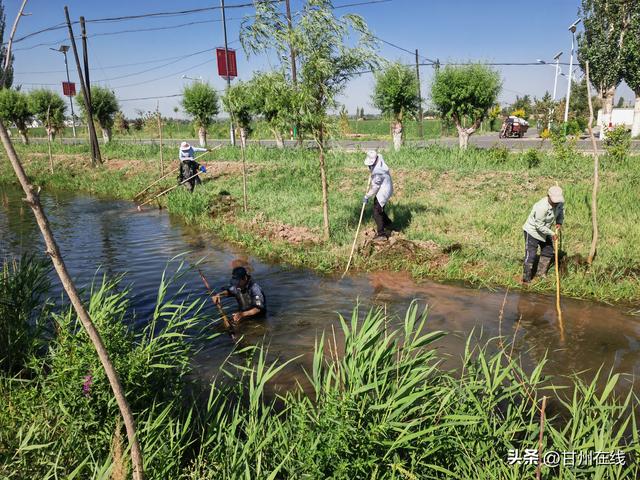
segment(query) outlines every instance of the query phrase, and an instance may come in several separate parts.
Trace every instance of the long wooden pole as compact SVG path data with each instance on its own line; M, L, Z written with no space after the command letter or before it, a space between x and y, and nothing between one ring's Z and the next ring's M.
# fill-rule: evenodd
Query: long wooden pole
M232 326L224 310L220 304L213 299L213 291L210 286L207 280L202 271L198 268L198 272L207 290L207 292L213 302L217 307L222 318L224 327L229 330L233 333Z
M97 164L102 162L101 154L97 134L93 120L93 108L91 92L90 73L88 51L86 26L85 23L85 19L82 15L79 19L80 20L82 40L83 50L84 74L86 89L87 87L87 96L90 108L88 117L91 122L90 135Z
M26 6L27 0L23 0L23 2L19 10L15 20L8 40L4 65L2 66L3 70L2 78L0 81L0 88L5 88L5 84L9 68L12 68L12 48L13 38L17 29L18 24L21 17L22 17L25 6Z
M356 231L350 254L346 268L344 272L341 277L342 279L346 275L349 269L354 253L356 244L363 217L364 211L367 204L363 202Z
M592 227L592 240L588 257L587 262L590 267L596 255L597 249L598 233L597 210L597 196L599 185L599 155L594 133L592 127L594 116L591 94L589 71L589 63L587 60L586 65L586 77L588 100L590 115L588 125L588 129L592 144L594 155L594 173L591 205Z
M53 161L51 143L51 135L48 131L47 133L48 147L48 153L50 169L52 176L54 172ZM46 119L48 128L50 128L50 104L47 109L47 115Z
M556 225L555 234L556 232L556 238L554 241L554 247L556 286L556 305L559 327L560 327L561 341L564 342L564 327L563 323L561 307L560 298L560 286L559 263L559 235L560 233Z
M39 195L30 183L9 137L4 124L0 120L0 137L4 146L10 162L21 185L26 195L26 203L31 207L46 245L46 252L51 259L55 269L79 319L93 344L108 379L125 425L129 442L131 446L131 455L133 467L133 476L135 480L144 480L143 460L141 450L136 433L135 421L119 377L111 361L100 335L83 304L74 283L70 276L39 199Z
M189 177L183 181L178 184L171 187L165 190L153 197L147 200L141 204L137 207L140 212L141 208L141 207L149 203L163 195L171 191L187 182L192 179L204 172L199 172Z
M144 189L138 193L133 197L134 200L144 193L150 188L165 178L169 175L174 172L180 168L180 166L178 166L167 173L158 179L153 182ZM206 155L211 152L209 151L195 157L194 161L197 160L205 155ZM210 150L212 151L217 149L221 147L221 145L217 145L217 146Z
M245 140L244 136L241 140L241 148L242 164L243 186L243 207L245 214L248 210L247 187L246 172L245 149Z

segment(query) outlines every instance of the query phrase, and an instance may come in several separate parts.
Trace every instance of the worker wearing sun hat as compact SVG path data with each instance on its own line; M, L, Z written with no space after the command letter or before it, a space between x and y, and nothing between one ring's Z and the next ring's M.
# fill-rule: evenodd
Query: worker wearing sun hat
M363 203L368 203L369 198L374 197L373 217L376 224L377 234L374 240L386 240L388 236L387 230L391 230L392 222L384 210L386 204L393 194L393 187L392 180L389 169L382 156L373 149L367 152L364 163L369 169L371 173L369 190L363 198Z
M533 271L534 261L537 254L538 247L540 247L540 257L535 275L544 277L554 255L554 246L553 242L557 240L556 233L551 227L555 226L559 230L564 222L564 198L562 189L558 186L553 186L548 189L547 195L534 204L527 220L523 226L525 245L525 254L522 283L528 284L534 276Z
M179 151L180 169L178 180L181 183L188 179L186 184L192 192L196 185L201 183L200 177L196 175L199 170L206 173L206 167L202 166L194 160L195 152L205 152L210 150L205 148L193 147L186 141L181 143Z

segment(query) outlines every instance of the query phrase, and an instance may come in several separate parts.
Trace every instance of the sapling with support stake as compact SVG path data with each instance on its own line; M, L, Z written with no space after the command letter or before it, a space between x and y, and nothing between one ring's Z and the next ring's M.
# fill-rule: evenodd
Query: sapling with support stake
M594 117L591 95L589 71L589 61L586 61L586 72L587 93L590 115L588 125L588 129L592 145L594 156L594 167L593 186L591 202L592 230L592 240L588 257L587 262L590 267L597 253L598 230L597 213L597 196L599 185L599 155L594 133L592 128Z

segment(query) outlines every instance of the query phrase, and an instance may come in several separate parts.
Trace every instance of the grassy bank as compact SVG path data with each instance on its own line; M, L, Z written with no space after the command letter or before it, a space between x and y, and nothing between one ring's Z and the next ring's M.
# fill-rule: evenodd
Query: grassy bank
M148 479L195 480L232 479L340 479L509 479L534 478L535 466L524 463L509 465L509 450L537 449L541 438L543 451L572 452L623 452L624 465L542 466L543 479L615 479L638 478L638 440L632 395L617 400L612 393L619 376L609 378L599 393L594 385L568 379L576 394L567 398L540 376L544 363L528 374L509 354L509 341L493 355L483 348L467 347L458 372L442 371L435 343L443 334L431 331L426 316L413 304L394 332L386 327L394 322L378 310L359 312L341 320L340 339L319 337L308 370L311 392L289 391L275 402L265 395L284 363L268 363L262 345L236 351L212 385L201 385L189 360L195 348L214 331L210 319L201 314L202 299L177 303L166 297L166 282L159 286L156 311L147 319L133 319L127 294L113 281L105 278L88 293L86 304L121 377L135 416ZM47 286L39 282L48 261L29 260L4 267L0 280L0 338L9 340L0 355L14 355L11 364L0 363L0 477L10 479L37 478L130 479L126 439L100 363L69 306L54 314L46 305ZM541 421L542 396L548 397L545 422ZM146 326L141 332L129 329L135 320ZM16 298L33 299L15 305ZM34 329L23 319L33 319Z
M563 266L562 287L563 295L609 302L640 302L640 211L637 207L637 190L640 183L639 157L631 157L619 163L603 158L599 213L600 240L597 259L590 271L584 265L591 239L590 205L592 158L571 152L545 153L534 150L515 155L500 149L459 151L435 146L384 154L393 174L395 194L387 210L400 231L398 243L381 252L368 247L360 251L353 262L356 270L392 269L410 271L415 277L465 281L477 286L518 288L523 250L521 229L533 203L544 196L548 187L557 181L565 190L566 212L562 249L566 254ZM320 185L315 152L256 148L247 149L249 212L241 212L242 187L239 150L228 148L214 152L208 157L209 179L193 196L179 190L160 200L170 211L214 231L224 239L239 243L263 258L276 259L326 272L340 271L346 264L368 176L359 153L331 152L328 156L329 196L332 239L327 243L320 241L322 221ZM158 147L111 144L103 149L107 164L94 170L88 169L88 147L55 145L55 174L49 174L45 145L17 146L35 183L46 188L69 189L129 199L158 176ZM554 282L551 278L534 283L530 288L538 292L553 292ZM14 176L5 160L0 165L0 182L12 182ZM365 230L372 230L371 205L365 214ZM156 190L176 182L173 175Z

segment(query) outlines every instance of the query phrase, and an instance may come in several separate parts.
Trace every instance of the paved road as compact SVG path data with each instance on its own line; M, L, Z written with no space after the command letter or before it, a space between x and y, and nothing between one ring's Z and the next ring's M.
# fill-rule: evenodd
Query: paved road
M535 130L530 130L527 137L520 139L499 139L497 133L491 134L474 135L470 137L469 144L479 148L490 148L496 146L503 146L513 151L521 151L533 148L548 150L552 148L551 140L543 141L537 137ZM381 140L335 140L330 143L332 148L350 150L388 149L393 147L391 141ZM458 139L454 137L443 137L441 138L422 141L408 140L405 145L421 147L429 145L441 145L451 147L458 145ZM157 139L118 139L118 142L137 144L158 144ZM576 148L582 151L590 151L592 147L589 138L582 138L577 141ZM248 144L275 147L277 143L273 140L250 140ZM220 144L229 144L229 140L223 139L209 139L208 143L211 147ZM86 139L63 138L63 144L86 143ZM164 146L178 146L181 140L164 139ZM632 147L633 151L640 151L640 140L632 140ZM312 141L305 141L305 147L312 148L316 144ZM39 143L46 142L45 138L32 138L33 142ZM296 146L296 141L285 141L286 146ZM198 139L185 139L197 146ZM598 146L602 149L602 142L598 141Z

